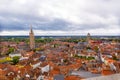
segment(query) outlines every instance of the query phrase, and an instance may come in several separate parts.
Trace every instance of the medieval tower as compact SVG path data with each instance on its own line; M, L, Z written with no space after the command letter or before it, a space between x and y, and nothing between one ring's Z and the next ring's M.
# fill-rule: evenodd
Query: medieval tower
M30 42L30 49L32 49L32 51L35 47L35 42L34 38L35 40L34 35L32 28L32 27L31 25L30 34L29 32Z
M87 34L87 40L86 38L88 45L89 46L90 46L90 42L91 38L90 33Z

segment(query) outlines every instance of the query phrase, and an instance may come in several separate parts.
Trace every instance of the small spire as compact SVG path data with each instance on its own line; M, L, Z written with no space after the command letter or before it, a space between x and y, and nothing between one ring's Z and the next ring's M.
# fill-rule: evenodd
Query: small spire
M90 36L90 33L88 33L87 36Z
M30 27L30 33L33 33L32 26L31 24Z

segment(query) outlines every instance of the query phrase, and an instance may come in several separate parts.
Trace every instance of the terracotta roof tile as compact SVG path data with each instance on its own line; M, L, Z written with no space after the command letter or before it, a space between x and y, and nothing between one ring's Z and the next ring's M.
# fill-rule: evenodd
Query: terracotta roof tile
M77 76L68 76L64 79L67 80L78 80L83 79Z

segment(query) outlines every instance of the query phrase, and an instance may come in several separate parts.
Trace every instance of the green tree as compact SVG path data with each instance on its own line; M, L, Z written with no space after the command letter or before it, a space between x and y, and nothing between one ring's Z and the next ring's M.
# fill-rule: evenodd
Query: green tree
M8 50L6 55L8 55L13 52L14 52L15 49L11 47L10 46L9 50Z
M12 60L12 61L14 65L18 63L19 62L19 58L21 57L18 56L14 56Z
M114 55L112 56L113 60L119 60L116 58L118 57Z
M86 47L87 50L92 48L88 46L89 47Z

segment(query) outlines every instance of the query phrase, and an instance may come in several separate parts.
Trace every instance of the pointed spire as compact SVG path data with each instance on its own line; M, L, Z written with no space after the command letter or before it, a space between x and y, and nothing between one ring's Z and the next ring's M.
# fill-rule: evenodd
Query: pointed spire
M90 33L88 33L87 36L90 37Z
M32 26L31 24L30 27L30 33L33 33Z
M87 34L87 39L90 40L90 33Z

